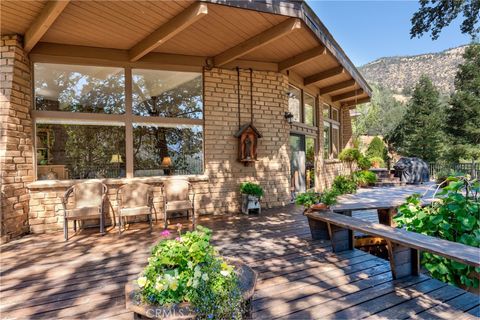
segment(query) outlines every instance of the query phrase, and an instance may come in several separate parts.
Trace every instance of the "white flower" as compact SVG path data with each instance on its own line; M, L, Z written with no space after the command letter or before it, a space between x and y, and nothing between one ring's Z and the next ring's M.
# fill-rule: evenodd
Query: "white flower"
M192 261L188 261L188 264L187 265L189 269L192 269L193 267L193 262Z
M137 283L140 287L144 287L146 285L147 279L146 277L140 277L137 279Z
M163 283L159 282L157 282L155 288L157 291L161 291L165 289L165 287Z
M201 277L202 274L200 269L198 266L196 268L195 266L194 277L197 278Z
M209 278L207 273L204 273L202 276L202 280L207 281L208 281Z
M220 270L220 274L226 277L228 277L230 275L230 271L226 270L222 270L221 272Z
M199 281L196 279L194 279L192 285L193 288L197 288L199 284Z

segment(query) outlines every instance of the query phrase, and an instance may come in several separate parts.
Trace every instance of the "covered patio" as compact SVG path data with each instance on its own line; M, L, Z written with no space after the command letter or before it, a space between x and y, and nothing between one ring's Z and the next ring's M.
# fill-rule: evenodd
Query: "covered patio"
M359 250L336 254L332 253L329 241L312 241L306 219L297 207L289 206L282 209L270 209L257 216L246 216L202 217L199 223L214 230L214 242L221 254L246 261L259 275L253 302L254 319L284 318L299 319L351 318L392 319L473 319L479 312L480 302L477 296L423 275L393 281L388 262ZM65 244L62 233L27 236L2 246L0 311L4 319L32 319L91 318L131 319L133 315L125 309L124 286L126 282L135 279L146 263L150 246L161 238L158 224L151 234L143 224L135 224L119 238L114 230L103 237L86 230Z

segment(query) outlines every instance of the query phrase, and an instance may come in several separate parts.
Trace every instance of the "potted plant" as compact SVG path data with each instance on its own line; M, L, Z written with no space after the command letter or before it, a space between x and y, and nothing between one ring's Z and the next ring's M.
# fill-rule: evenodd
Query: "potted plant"
M259 213L261 212L260 200L264 193L263 189L260 185L250 182L243 182L240 186L240 191L242 195L242 203L241 207L242 213L248 214L252 211Z
M195 231L185 233L175 239L163 240L153 247L151 255L148 259L148 263L137 279L128 283L125 288L127 309L134 312L134 317L157 319L223 319L242 318L253 294L256 280L256 275L251 268L241 263L235 263L222 258L210 243L211 230L198 225ZM163 231L161 237L170 237L169 231Z
M313 191L308 191L304 193L298 194L295 200L295 203L304 207L304 213L311 209L312 210L329 210L330 206L336 203L336 198L339 194L338 190L333 188L325 190L323 193L317 193Z

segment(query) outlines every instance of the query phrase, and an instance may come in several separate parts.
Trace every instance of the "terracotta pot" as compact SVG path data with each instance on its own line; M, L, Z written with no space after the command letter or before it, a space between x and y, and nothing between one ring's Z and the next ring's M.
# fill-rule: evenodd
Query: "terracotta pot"
M140 289L136 281L129 281L125 286L126 308L134 313L134 319L162 319L164 320L195 319L196 316L191 304L186 302L175 305L156 305L143 302L141 298ZM235 266L235 272L238 276L243 299L247 308L246 312L246 316L250 316L251 301L255 288L257 277L256 273L248 266L242 263L227 259L227 261Z
M328 210L329 208L329 206L323 203L317 203L319 204L315 204L310 207L313 211L319 211Z

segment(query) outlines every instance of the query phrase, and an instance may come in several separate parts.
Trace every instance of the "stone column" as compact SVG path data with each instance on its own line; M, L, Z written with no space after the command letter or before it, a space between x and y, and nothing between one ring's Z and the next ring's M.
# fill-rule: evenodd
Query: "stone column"
M0 45L0 69L1 73L0 78L0 182L1 204L0 219L1 225L0 242L4 242L28 232L29 194L26 185L34 180L33 153L33 142L32 135L33 127L30 112L32 100L31 93L31 73L29 60L22 47L22 38L17 35L2 35Z

